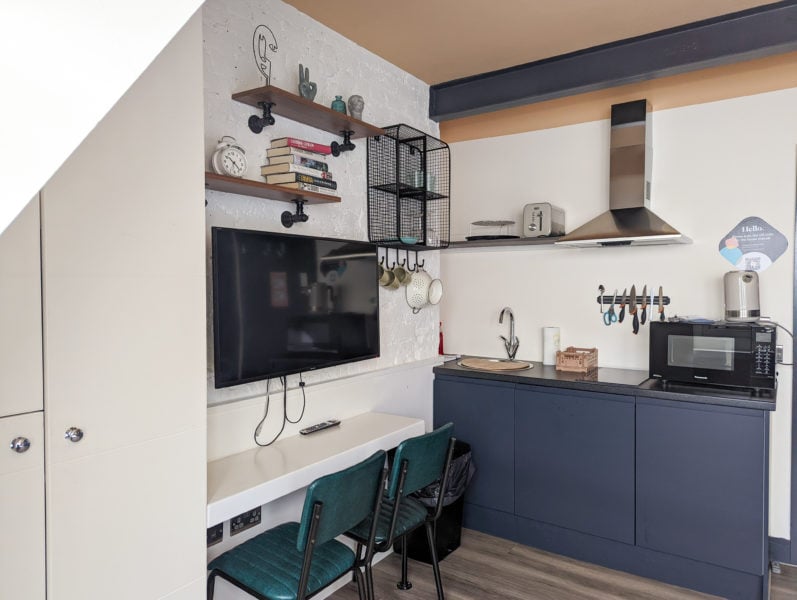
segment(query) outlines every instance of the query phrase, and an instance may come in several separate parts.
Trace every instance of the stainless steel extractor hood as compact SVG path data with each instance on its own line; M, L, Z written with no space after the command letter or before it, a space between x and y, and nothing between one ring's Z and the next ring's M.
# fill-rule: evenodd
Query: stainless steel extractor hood
M650 178L652 157L651 148L650 104L644 99L611 106L610 172L610 201L609 210L562 237L556 244L583 247L596 246L645 245L691 243L690 239L683 235L655 214L648 208L650 201Z

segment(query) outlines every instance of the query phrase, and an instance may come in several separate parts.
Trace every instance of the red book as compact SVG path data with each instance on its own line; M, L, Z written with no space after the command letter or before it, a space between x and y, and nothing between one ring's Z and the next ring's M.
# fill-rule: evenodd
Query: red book
M272 148L286 147L292 147L306 150L325 155L331 154L331 149L329 145L320 144L296 138L286 137L272 140L271 145Z

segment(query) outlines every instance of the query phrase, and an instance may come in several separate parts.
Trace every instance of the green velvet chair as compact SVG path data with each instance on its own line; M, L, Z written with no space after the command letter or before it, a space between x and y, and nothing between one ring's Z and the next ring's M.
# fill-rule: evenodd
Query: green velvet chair
M372 522L374 515L379 513L386 475L384 451L379 451L364 461L344 470L316 479L307 489L301 521L284 523L266 531L220 555L208 565L207 600L213 600L215 578L221 577L259 600L302 600L313 596L349 572L353 571L361 600L366 600L368 592L360 569L373 558L375 525L360 543L357 554L335 538L365 520Z
M436 506L431 509L409 495L437 481L441 481L441 490L445 490L455 441L452 435L453 425L449 423L427 434L405 440L397 447L391 471L389 485L384 495L378 515L374 548L379 552L390 550L396 540L404 541L404 536L421 526L425 526L436 586L438 600L445 600L443 591L435 543L435 523L443 508L443 494L439 495ZM361 550L367 546L373 523L368 520L349 530L344 534L358 542L358 558ZM406 543L402 543L402 554L401 581L396 585L401 589L408 589L412 587L407 578L408 562ZM373 598L372 558L363 557L369 597Z

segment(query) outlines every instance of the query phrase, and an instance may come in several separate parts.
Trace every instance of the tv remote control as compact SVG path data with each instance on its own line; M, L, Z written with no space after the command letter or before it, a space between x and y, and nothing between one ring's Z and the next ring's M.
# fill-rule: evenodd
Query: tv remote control
M300 434L305 435L309 434L328 428L339 425L340 421L336 419L332 419L308 427L300 430Z

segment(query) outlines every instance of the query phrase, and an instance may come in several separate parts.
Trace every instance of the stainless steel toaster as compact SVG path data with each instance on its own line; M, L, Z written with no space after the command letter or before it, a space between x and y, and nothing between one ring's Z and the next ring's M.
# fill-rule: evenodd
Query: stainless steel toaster
M522 233L523 237L559 236L565 234L565 215L563 209L554 206L549 203L544 202L525 205L523 212L523 222Z

